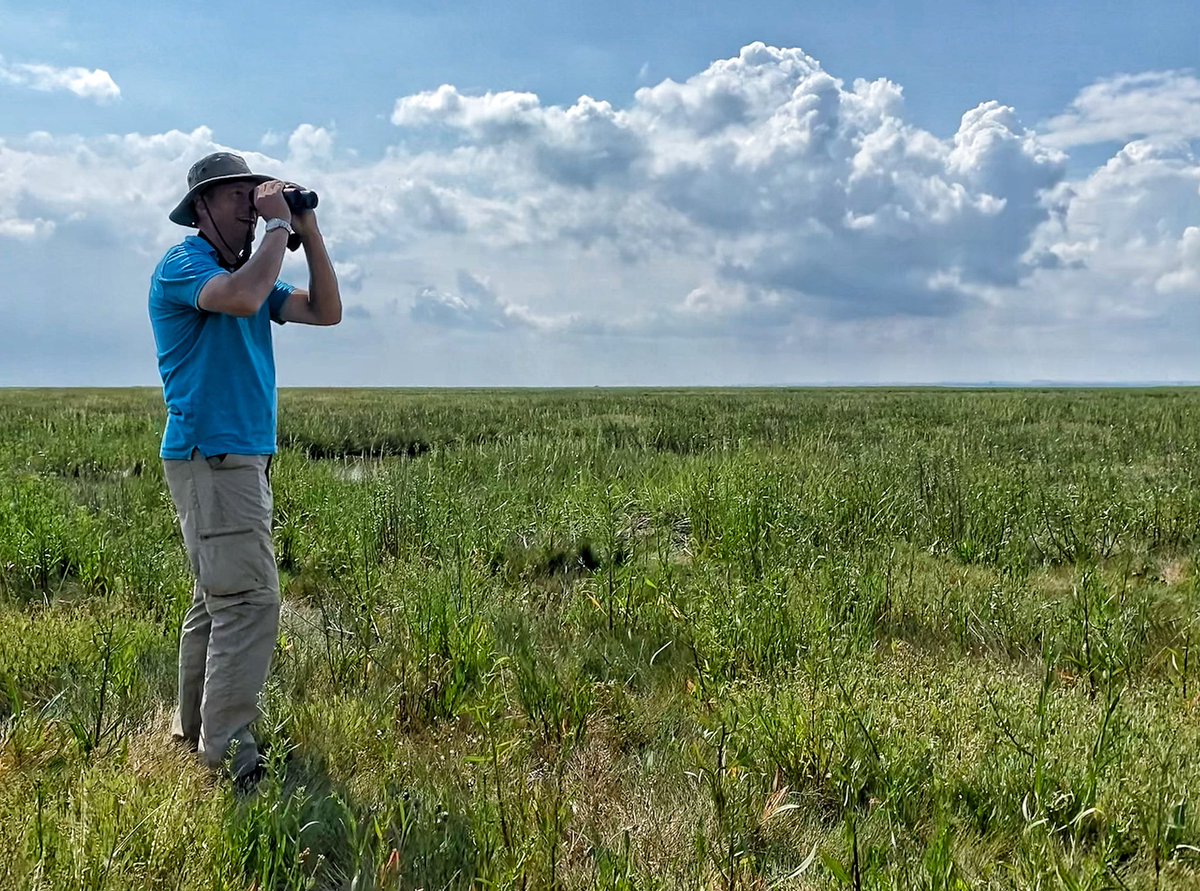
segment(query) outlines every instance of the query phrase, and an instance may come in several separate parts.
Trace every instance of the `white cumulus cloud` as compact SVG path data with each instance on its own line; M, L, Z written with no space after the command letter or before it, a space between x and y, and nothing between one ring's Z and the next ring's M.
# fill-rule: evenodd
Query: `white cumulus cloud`
M1176 249L1178 264L1175 268L1163 274L1156 282L1156 288L1163 292L1177 292L1194 295L1200 293L1200 227L1191 226L1184 230Z
M670 80L638 90L628 110L584 96L571 107L543 106L532 93L496 93L467 97L451 86L397 100L392 121L403 128L441 127L461 135L456 164L467 158L500 170L472 193L506 197L517 241L573 239L584 245L609 243L625 258L648 257L664 249L707 258L706 272L675 296L675 304L687 311L685 296L700 286L769 293L773 315L938 315L959 309L970 293L949 282L1013 283L1027 270L1023 260L1033 228L1048 217L1039 197L1064 175L1064 157L1022 127L1011 108L989 101L966 113L956 137L945 142L904 121L902 90L888 80L844 84L803 51L752 44L681 83Z
M55 227L53 222L41 219L35 219L29 220L12 217L0 218L0 238L8 238L16 240L30 240L47 237L53 234Z
M331 130L309 124L302 124L293 131L287 142L289 162L318 165L330 161L333 154L334 134Z
M457 275L457 292L443 292L431 286L422 287L415 298L410 310L410 316L415 321L434 326L458 329L488 331L523 329L540 329L551 327L552 323L537 316L524 307L501 299L485 278L460 270Z
M0 83L46 92L69 92L81 98L89 99L102 104L120 99L120 89L109 73L103 69L89 69L77 66L57 67L45 64L8 62L0 55Z
M1126 74L1098 81L1081 91L1067 111L1050 119L1046 125L1045 140L1050 144L1065 148L1075 146L1107 142L1126 142L1140 138L1200 138L1200 78L1190 71L1153 71L1136 74Z
M536 94L510 91L486 94L478 97L463 96L453 85L445 84L435 90L400 98L396 101L391 120L397 126L422 126L437 124L458 128L483 138L499 138L520 133L531 128L542 110Z

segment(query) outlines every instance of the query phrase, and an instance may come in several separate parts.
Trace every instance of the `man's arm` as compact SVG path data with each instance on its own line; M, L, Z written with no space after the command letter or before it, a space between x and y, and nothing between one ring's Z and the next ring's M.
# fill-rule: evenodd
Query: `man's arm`
M293 224L304 249L309 271L309 290L296 289L288 297L278 314L283 321L320 326L338 325L342 317L342 306L339 287L334 269L316 221L315 213L310 210L297 213L293 219Z
M205 311L243 317L255 316L270 294L277 280L287 242L287 231L281 228L268 233L260 247L243 267L229 274L215 276L203 288L198 299L199 307Z
M280 228L266 234L261 245L241 268L227 275L218 275L205 284L198 298L199 308L206 311L244 317L254 316L269 296L278 278L287 244L287 230ZM255 195L255 204L259 213L269 218L279 217L288 220L292 215L282 195L283 182L273 181L259 185Z

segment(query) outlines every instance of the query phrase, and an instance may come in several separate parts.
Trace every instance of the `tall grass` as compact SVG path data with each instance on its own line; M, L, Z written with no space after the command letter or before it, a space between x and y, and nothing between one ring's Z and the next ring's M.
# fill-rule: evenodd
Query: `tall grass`
M152 391L0 392L0 888L1159 888L1200 886L1200 677L1197 673L1200 393L1193 391L287 391L281 395L280 454L275 464L276 538L286 608L261 731L273 751L270 774L255 796L240 798L167 738L178 624L191 593L185 557L156 455L164 410Z

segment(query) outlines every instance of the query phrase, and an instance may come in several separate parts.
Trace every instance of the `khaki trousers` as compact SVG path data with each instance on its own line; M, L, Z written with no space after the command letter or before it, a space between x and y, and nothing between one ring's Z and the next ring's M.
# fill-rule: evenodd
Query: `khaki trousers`
M249 726L260 716L259 703L278 635L280 607L279 584L272 543L273 498L269 478L270 456L223 455L205 459L197 449L190 460L164 460L165 477L176 508L195 581L192 603L183 620L179 649L178 704L172 723L172 734L195 745L209 767L217 770L228 758L230 774L237 779L256 768L260 753Z

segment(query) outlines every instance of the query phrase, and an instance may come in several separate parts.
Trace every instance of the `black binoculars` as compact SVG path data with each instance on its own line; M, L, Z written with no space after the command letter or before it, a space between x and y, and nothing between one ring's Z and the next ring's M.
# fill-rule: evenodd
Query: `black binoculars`
M315 191L299 188L291 188L283 190L283 195L292 213L314 209L318 206L319 196Z

